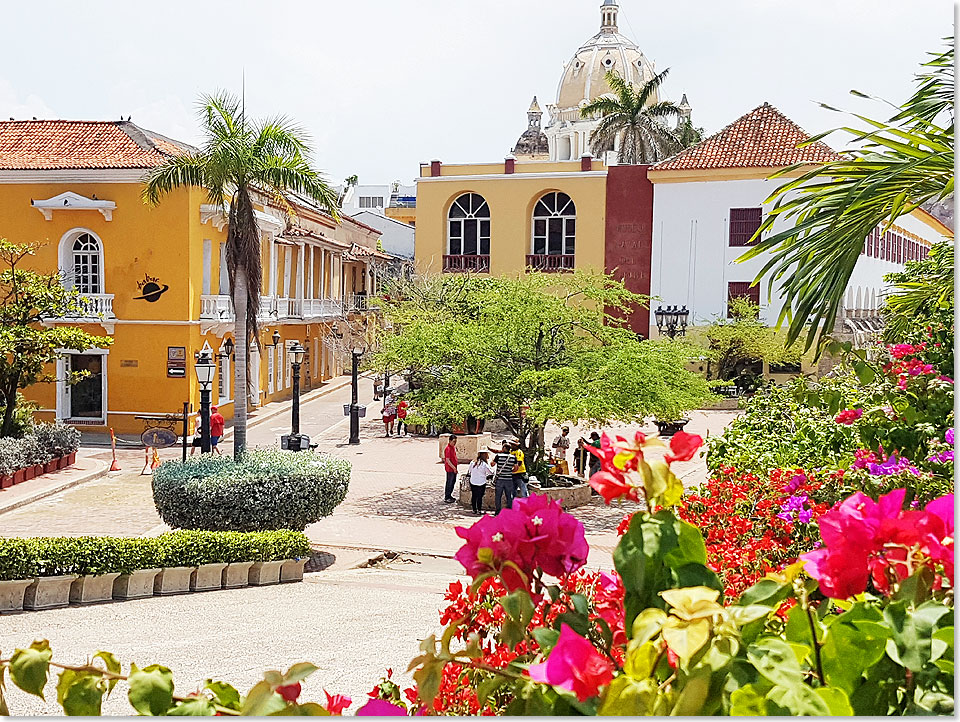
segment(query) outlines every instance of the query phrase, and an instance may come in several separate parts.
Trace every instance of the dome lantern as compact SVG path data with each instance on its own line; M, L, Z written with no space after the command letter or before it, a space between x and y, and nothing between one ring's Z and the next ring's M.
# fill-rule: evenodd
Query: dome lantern
M604 0L601 9L601 32L608 33L614 33L618 32L617 16L619 8L616 0Z

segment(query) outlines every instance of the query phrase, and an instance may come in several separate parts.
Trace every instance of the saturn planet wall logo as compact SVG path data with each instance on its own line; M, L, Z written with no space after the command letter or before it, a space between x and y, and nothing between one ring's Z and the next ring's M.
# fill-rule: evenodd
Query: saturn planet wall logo
M157 301L163 293L167 291L169 286L165 284L161 287L159 283L159 279L145 274L144 280L136 282L141 294L132 300L145 300L152 303Z

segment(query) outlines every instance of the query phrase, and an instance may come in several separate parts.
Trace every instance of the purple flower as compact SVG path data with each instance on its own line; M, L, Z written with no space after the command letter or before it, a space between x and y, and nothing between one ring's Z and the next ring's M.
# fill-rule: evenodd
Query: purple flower
M870 475L881 476L895 475L902 472L908 472L916 476L920 476L919 471L905 458L898 458L896 454L892 454L882 463L868 463L867 468Z
M949 428L945 433L944 438L945 442L951 445L955 444L954 443L954 428Z
M798 521L804 524L808 524L812 519L812 511L808 509L803 509L798 514Z
M936 463L954 462L954 452L952 449L948 449L928 457L928 461Z

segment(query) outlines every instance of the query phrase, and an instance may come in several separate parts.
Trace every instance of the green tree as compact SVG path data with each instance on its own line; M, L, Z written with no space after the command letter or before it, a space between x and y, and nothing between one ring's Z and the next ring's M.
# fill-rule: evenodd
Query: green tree
M0 396L4 408L0 437L14 433L16 411L20 397L18 391L38 383L55 381L56 377L49 373L50 365L63 355L63 350L82 351L110 346L112 338L94 335L72 326L44 326L45 321L84 315L84 299L74 290L65 288L59 274L44 274L26 268L40 244L17 244L0 237L0 348ZM67 382L76 382L83 374L74 374Z
M246 448L246 438L249 341L259 344L257 329L262 274L261 239L254 214L254 196L264 194L293 212L285 194L292 191L312 199L339 221L337 195L311 165L307 134L285 117L248 121L237 98L224 92L201 98L199 113L205 140L201 150L173 157L150 172L142 193L144 201L155 206L165 194L177 188L192 186L206 188L210 202L223 207L229 197L228 228L226 258L235 315L235 379L234 442L235 456L239 457Z
M712 399L705 379L684 369L692 354L690 345L660 341L638 341L634 333L615 322L614 316L625 311L629 304L645 303L647 299L628 292L621 283L603 275L579 272L565 276L531 273L515 279L449 275L398 283L382 307L392 328L379 331L379 349L371 363L375 368L408 369L416 384L410 399L418 415L440 424L462 421L468 417L503 420L535 464L543 456L543 431L547 421L604 424L614 421L639 422L651 414L669 420Z
M618 162L622 164L643 164L655 162L667 157L700 140L700 133L688 123L683 123L678 131L671 130L666 124L667 119L680 117L681 112L678 106L668 101L653 102L659 88L669 73L669 67L639 87L628 82L614 71L607 71L605 80L613 91L614 97L600 96L581 108L581 117L601 119L590 135L591 147L597 150L613 150L615 141L619 138Z
M731 300L732 318L718 316L711 325L689 329L687 335L689 340L702 348L711 363L712 371L710 375L717 379L728 380L739 378L750 365L763 361L773 365L799 364L802 353L797 346L787 346L784 334L766 325L759 317L760 307L747 298L742 297Z
M788 341L796 340L809 323L806 340L808 349L819 335L831 331L867 234L879 225L886 230L896 219L929 202L941 201L952 195L954 186L954 54L952 37L948 48L923 66L914 95L886 123L854 114L867 128L845 127L838 129L851 135L855 146L846 151L843 159L828 163L780 185L767 201L777 201L754 236L757 242L740 260L763 256L767 260L757 279L766 276L770 287L780 280L784 305L779 322L789 322ZM761 234L770 231L775 223L788 227L764 238ZM791 173L800 166L793 166L774 173L774 178ZM934 299L942 294L942 286L928 288ZM818 141L836 130L813 137L806 144ZM942 279L952 287L952 277Z

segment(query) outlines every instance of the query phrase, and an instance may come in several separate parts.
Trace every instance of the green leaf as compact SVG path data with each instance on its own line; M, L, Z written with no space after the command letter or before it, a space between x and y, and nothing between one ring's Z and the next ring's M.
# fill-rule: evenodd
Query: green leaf
M730 716L767 716L766 694L753 684L747 684L732 692L730 696Z
M525 630L526 628L513 619L508 617L501 623L500 636L503 642L507 644L511 651L525 638Z
M555 645L559 637L559 631L543 627L536 627L531 633L544 655L548 655L550 651Z
M575 593L570 595L571 602L575 611L580 614L585 616L589 616L589 609L587 600L584 595ZM530 608L532 617L533 607L531 603Z
M173 703L173 692L174 686L172 674L168 668L154 664L139 670L135 664L131 664L131 670L128 680L129 689L128 698L132 706L142 715L164 715Z
M932 658L932 639L938 620L951 611L947 607L931 602L925 603L911 612L904 601L899 601L888 605L884 610L883 615L892 631L892 638L887 642L886 649L888 655L895 661L914 672L919 672Z
M643 610L636 618L633 622L631 634L631 641L644 643L658 635L668 616L663 610L654 607Z
M624 674L615 678L608 686L602 698L597 714L604 716L646 716L652 714L653 708L657 695L657 685L656 681L649 679L637 682Z
M32 643L28 649L16 649L10 661L10 673L12 681L20 688L29 693L44 699L43 689L47 681L50 660L53 655L47 640L40 640Z
M833 687L822 687L815 690L816 694L820 696L826 704L828 709L828 714L832 716L852 716L854 713L847 695L843 690Z
M180 702L166 713L170 716L212 716L216 714L216 710L213 704L209 699L201 697L187 699Z
M121 665L117 657L113 654L109 652L100 650L92 658L102 660L107 671L119 675L121 672ZM119 680L116 678L111 679L106 679L108 697Z
M238 690L228 683L207 679L204 688L212 693L216 704L229 709L235 710L239 710L241 706L240 694Z
M658 648L653 643L648 641L636 648L632 649L628 648L623 667L624 674L638 680L644 679L650 677L653 672L653 667L658 655Z
M872 367L867 363L863 361L858 361L853 364L855 374L862 385L866 386L872 383L876 377L876 373Z
M499 676L490 676L483 680L476 688L476 695L481 706L483 706L489 696L507 682L507 678Z
M814 690L801 682L796 682L786 686L776 685L767 695L767 704L768 714L780 716L786 715L797 716L823 716L831 714L826 701Z
M798 661L791 646L779 638L771 637L764 637L747 648L747 658L760 674L775 685L786 687L802 683L802 676Z
M297 682L301 682L318 670L319 668L311 663L305 662L293 664L283 676L283 684L291 684Z
M566 624L575 632L579 635L585 637L590 633L590 620L585 616L575 612L566 612L557 616L554 623L557 630L559 630L561 624Z
M500 598L499 602L504 609L511 618L520 624L523 629L526 629L534 613L535 609L529 594L526 590L518 589L510 594Z
M676 703L670 712L670 716L684 716L699 715L707 699L710 689L711 674L709 669L699 667L693 671L682 686Z
M442 660L437 660L425 664L415 671L413 676L417 684L418 693L420 697L428 706L432 704L434 699L438 693L442 675L442 671L446 662Z
M931 660L936 661L946 653L950 651L950 659L953 659L954 633L954 626L940 628L935 631L932 638L931 651Z
M851 695L859 684L865 670L877 663L884 655L887 636L883 627L873 622L863 621L858 623L846 624L842 614L825 632L821 652L822 664L827 683L842 690ZM878 627L881 636L876 636Z
M792 589L791 584L782 584L774 580L762 579L742 593L736 603L740 606L746 606L754 604L760 604L772 608L779 606L780 602L788 597Z
M273 687L267 680L263 680L254 685L243 700L240 713L245 716L268 716L284 709L287 705L284 699L274 691Z
M80 672L68 669L60 673L57 686L57 699L66 714L70 716L99 716L101 712L101 706L104 693L104 687L101 676L88 672Z

